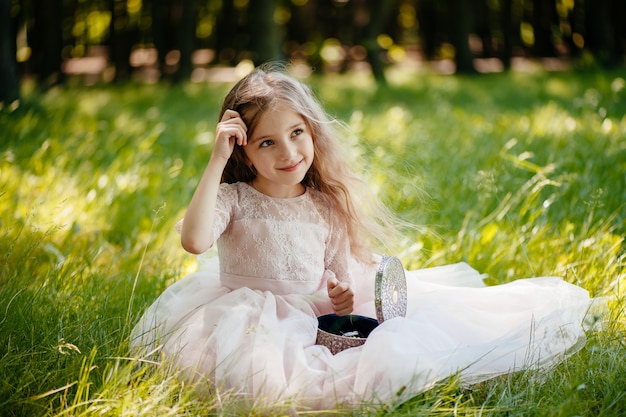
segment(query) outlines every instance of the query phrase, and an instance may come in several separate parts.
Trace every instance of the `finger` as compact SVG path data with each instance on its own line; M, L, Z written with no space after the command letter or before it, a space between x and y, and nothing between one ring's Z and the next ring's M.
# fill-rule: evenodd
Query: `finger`
M233 118L219 122L220 125L229 126L237 126L241 128L244 132L247 132L248 128L244 121L239 117L235 117L237 118Z
M339 283L339 282L334 276L327 279L327 288L329 296L331 296L331 291L333 291L335 287L336 288Z
M217 135L218 139L227 140L234 140L236 144L242 145L247 141L247 135L245 131L241 126L237 125L229 125L221 124L218 127L218 131Z
M226 121L230 119L236 118L240 118L240 114L234 110L228 109L227 109L222 116L222 117L220 121Z
M236 144L243 146L247 145L247 127L241 118L235 118L237 119L232 119L219 123L217 129L220 132L231 132L230 138L231 136L236 138ZM233 135L232 132L237 132Z
M333 310L334 310L336 314L340 316L350 314L353 310L353 306L350 302L350 304L343 304L339 306L333 306Z
M354 294L350 291L348 290L344 292L337 295L333 297L331 297L332 302L336 305L338 305L346 302L350 302L354 299Z
M329 297L333 298L349 290L349 284L344 282L339 282L335 280L335 285L331 288L329 290Z

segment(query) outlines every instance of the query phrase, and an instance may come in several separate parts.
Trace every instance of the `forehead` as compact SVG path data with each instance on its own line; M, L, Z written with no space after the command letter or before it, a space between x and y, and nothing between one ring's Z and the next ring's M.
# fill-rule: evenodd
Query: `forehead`
M254 128L253 136L257 136L270 135L276 133L280 133L293 127L299 124L305 123L304 117L289 106L282 104L276 105L266 111L260 116L256 125Z

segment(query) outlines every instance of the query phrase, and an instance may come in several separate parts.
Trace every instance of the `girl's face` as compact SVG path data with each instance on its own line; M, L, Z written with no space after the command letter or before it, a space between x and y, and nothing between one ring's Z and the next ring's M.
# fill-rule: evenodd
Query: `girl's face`
M256 169L257 175L252 184L257 190L272 197L287 198L301 195L304 191L304 187L301 183L312 164L314 156L313 139L310 130L303 117L286 106L280 104L275 108L269 111L261 117L253 133L244 149L249 164Z

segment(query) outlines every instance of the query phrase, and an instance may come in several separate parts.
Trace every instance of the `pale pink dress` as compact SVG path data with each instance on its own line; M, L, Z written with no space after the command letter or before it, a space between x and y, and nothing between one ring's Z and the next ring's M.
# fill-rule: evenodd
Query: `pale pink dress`
M316 345L317 316L331 312L324 281L333 273L341 280L351 282L356 292L355 314L376 317L373 299L376 264L367 267L350 260L344 227L337 221L322 195L311 188L297 198L283 199L267 197L245 183L220 186L215 227L219 257L205 259L200 271L186 276L171 286L149 307L131 334L131 347L136 354L148 355L156 353L173 362L185 378L205 385L207 390L229 390L252 402L274 404L285 402L318 409L332 407L338 403L357 404L364 402L401 402L427 389L448 376L460 375L462 382L471 383L516 370L549 367L581 347L585 340L583 321L590 305L588 292L554 277L522 279L505 285L485 286L481 275L464 263L406 272L408 287L408 316L385 321L377 327L362 347L350 348L333 356L326 347Z

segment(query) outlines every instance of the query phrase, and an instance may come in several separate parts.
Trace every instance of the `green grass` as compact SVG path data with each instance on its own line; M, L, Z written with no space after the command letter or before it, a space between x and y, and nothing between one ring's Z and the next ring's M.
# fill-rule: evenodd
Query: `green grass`
M559 275L599 296L608 297L611 310L603 331L590 333L586 348L546 374L518 373L462 388L452 379L402 405L334 411L343 415L468 416L619 416L626 410L625 256L626 212L626 72L498 74L467 78L426 74L392 74L390 86L381 90L361 77L329 76L309 80L331 113L348 122L356 135L345 138L383 200L404 219L423 227L408 230L396 253L413 269L465 260L488 276L492 285L528 276ZM42 94L26 89L22 106L15 111L0 110L0 414L9 416L176 415L236 415L242 409L228 396L199 401L188 388L158 367L140 367L128 357L127 334L143 310L167 286L194 268L194 259L180 248L172 226L182 215L210 153L210 143L221 98L229 85L187 85L175 87L134 85L58 89Z

